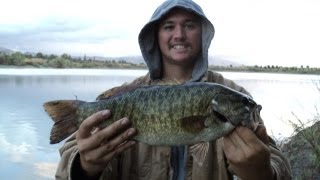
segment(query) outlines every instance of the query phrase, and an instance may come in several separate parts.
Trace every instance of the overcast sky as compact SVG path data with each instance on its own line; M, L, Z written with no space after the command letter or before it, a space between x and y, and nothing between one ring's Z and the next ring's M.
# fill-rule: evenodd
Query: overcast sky
M25 52L38 52L58 54L67 53L72 55L121 56L140 55L137 37L140 30L149 19L155 9L164 0L54 0L0 0L0 46L14 50ZM216 33L209 52L210 55L234 61L243 64L256 65L272 65L293 66L308 65L320 68L320 0L315 0L195 0L202 8L215 27Z

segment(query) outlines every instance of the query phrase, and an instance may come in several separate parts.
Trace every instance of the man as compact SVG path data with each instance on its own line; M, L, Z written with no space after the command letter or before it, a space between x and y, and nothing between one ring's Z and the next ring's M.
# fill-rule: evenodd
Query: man
M130 138L137 133L136 129L130 127L130 120L124 117L111 125L102 129L95 128L102 121L108 118L113 113L107 110L94 114L86 119L79 128L78 132L67 141L60 151L62 156L56 175L57 179L118 179L129 180L170 179L178 180L187 179L205 180L212 179L232 179L236 177L243 179L290 179L290 168L287 161L276 148L272 140L268 138L266 130L259 115L257 119L261 124L255 132L243 126L236 128L232 133L214 142L210 142L209 151L204 162L200 164L194 157L188 146L164 147L149 146L143 143L131 141ZM142 54L149 69L149 73L126 86L144 84L150 84L159 80L164 81L173 81L182 83L196 81L207 81L219 83L248 94L246 90L229 80L223 78L220 74L208 71L208 49L214 34L214 28L210 21L206 18L200 7L191 0L168 0L159 6L148 23L144 26L139 35L139 42ZM103 93L98 99L111 95L115 92L121 91L122 86Z

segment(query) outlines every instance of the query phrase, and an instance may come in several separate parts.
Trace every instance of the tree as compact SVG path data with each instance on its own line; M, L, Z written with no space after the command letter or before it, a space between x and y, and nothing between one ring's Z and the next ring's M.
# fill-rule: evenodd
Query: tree
M10 60L9 61L9 56L3 53L0 53L0 64L4 65L8 65Z
M36 58L40 58L43 59L44 57L44 55L40 52L39 51L36 55Z
M71 56L65 53L61 55L61 58L71 60L72 59Z
M64 68L71 67L72 63L70 60L59 57L58 57L54 59L50 61L49 60L49 65L55 68Z
M11 58L11 62L10 64L19 66L24 65L25 56L20 52L16 52L12 54L10 60Z
M25 58L33 58L33 55L30 53L26 53L24 54Z
M50 55L49 55L48 59L51 60L57 58L57 56L53 54L52 54Z

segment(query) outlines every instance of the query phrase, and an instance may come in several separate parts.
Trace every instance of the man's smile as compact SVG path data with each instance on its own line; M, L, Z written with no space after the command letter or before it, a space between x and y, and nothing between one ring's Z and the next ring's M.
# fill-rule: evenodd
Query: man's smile
M176 44L178 45L171 45L170 48L178 50L183 50L188 48L190 46L188 45Z

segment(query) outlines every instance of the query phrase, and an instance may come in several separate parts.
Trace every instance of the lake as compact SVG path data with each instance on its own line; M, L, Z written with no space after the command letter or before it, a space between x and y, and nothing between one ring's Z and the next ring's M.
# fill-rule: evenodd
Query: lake
M13 179L17 180L24 179L54 179L54 175L59 158L58 148L64 143L53 145L49 145L49 136L51 128L53 124L51 120L44 111L42 107L43 103L47 101L59 99L79 99L89 101L93 101L98 94L108 89L131 81L135 78L145 74L146 70L121 70L99 69L0 69L0 179ZM221 72L225 77L233 80L247 89L258 103L262 105L261 115L264 120L267 127L268 133L276 137L287 137L291 135L292 129L287 120L295 120L293 113L303 120L311 119L316 112L316 106L320 106L320 94L315 83L319 84L320 78L318 75L273 74L263 73Z

